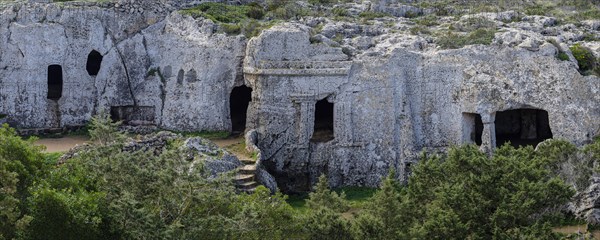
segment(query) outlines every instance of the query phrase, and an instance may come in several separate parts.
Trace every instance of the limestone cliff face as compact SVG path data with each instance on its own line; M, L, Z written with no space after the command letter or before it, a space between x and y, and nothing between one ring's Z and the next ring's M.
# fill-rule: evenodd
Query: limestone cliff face
M93 5L84 7L63 6L56 4L24 4L10 6L0 12L0 112L8 115L8 122L20 128L51 128L86 124L92 115L101 111L134 112L133 120L151 122L168 129L181 130L226 130L230 129L228 99L232 86L242 84L240 67L245 44L243 37L228 37L222 34L214 34L214 24L209 21L200 21L174 13L165 15L150 13L131 13ZM94 51L102 55L98 73L89 73L86 68L88 57ZM61 97L49 99L49 80L59 78L62 84ZM59 69L62 76L51 76L51 66Z
M465 143L478 143L484 151L492 151L498 142L509 140L531 143L551 137L584 144L600 133L600 79L595 76L582 76L578 71L576 62L564 44L574 34L555 29L558 43L552 44L541 33L552 19L540 17L506 24L489 46L475 45L453 50L440 50L426 38L388 30L383 24L363 25L307 17L302 21L277 25L248 40L242 36L229 36L216 32L216 26L211 20L195 19L172 12L153 9L151 4L134 5L122 0L115 5L14 4L1 8L0 17L0 118L18 128L55 128L85 124L93 114L109 110L114 117L138 124L152 124L166 129L186 131L231 130L230 95L234 87L244 85L253 89L245 129L255 129L263 167L274 176L280 189L287 191L307 191L320 175L326 173L333 187L351 185L376 186L391 166L397 168L401 178L406 178L420 151L444 151L448 146ZM501 24L506 13L491 13L479 16ZM570 61L562 61L556 58L559 51L569 54ZM321 33L311 36L311 26L322 25ZM330 39L342 35L344 47ZM404 26L401 18L395 26Z
M308 189L320 174L326 173L333 185L362 185L375 186L392 166L400 170L401 174L406 175L418 152L424 149L441 150L452 145L474 142L471 136L474 123L468 118L473 114L481 116L483 125L482 148L495 148L495 117L497 112L515 109L540 109L548 112L549 125L554 138L566 139L581 144L598 134L600 111L600 79L594 76L582 77L571 62L558 61L555 56L557 49L550 43L543 44L538 51L500 46L473 46L455 50L412 51L401 48L392 50L382 57L357 57L350 62L342 57L332 57L336 49L323 50L322 46L309 43L308 33L300 26L289 24L272 28L249 42L245 66L245 75L254 90L251 121L260 134L263 152L271 160L265 162L285 189ZM325 143L311 141L316 102L325 98L334 104L334 139Z

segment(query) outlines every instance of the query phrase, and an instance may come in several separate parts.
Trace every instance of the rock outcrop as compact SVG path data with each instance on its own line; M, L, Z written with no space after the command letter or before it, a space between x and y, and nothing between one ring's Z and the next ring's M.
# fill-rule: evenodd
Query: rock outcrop
M569 46L579 42L600 57L598 41L580 42L586 37L600 35L597 21L587 21L580 25L562 24L553 17L525 16L515 11L467 14L457 19L442 16L439 22L450 22L431 26L427 31L446 31L450 28L464 28L482 26L492 29L490 45L473 45L445 50L432 35L423 34L414 21L400 16L430 13L431 9L410 7L384 1L341 4L352 17L368 10L390 13L365 22L306 16L292 22L278 24L249 39L241 35L233 36L218 32L217 23L201 17L195 19L173 10L197 1L154 1L144 2L122 0L115 3L19 3L0 6L0 116L6 115L5 121L18 128L54 128L85 124L93 114L105 111L117 119L133 124L183 131L232 131L230 103L232 88L244 85L252 88L250 105L247 111L247 129L255 129L256 144L262 153L257 168L257 179L274 189L273 182L283 191L307 191L324 172L333 187L355 185L376 187L391 167L398 169L399 178L406 179L420 151L443 151L449 146L466 143L479 144L484 151L492 152L496 145L506 140L533 145L547 138L560 138L582 145L600 133L600 78L582 75ZM507 127L508 122L519 127Z
M8 113L7 121L20 128L50 128L85 124L91 116L102 111L109 112L128 112L128 116L116 116L126 121L148 121L163 128L189 131L200 130L228 130L231 125L229 121L229 94L234 85L242 85L240 66L246 41L240 36L229 37L223 34L215 34L215 25L209 20L198 20L183 16L176 12L163 14L147 13L128 13L100 6L78 6L51 4L14 4L0 11L0 113ZM90 63L100 66L97 72L91 74L86 68ZM94 63L90 57L95 51L102 57ZM61 94L56 99L49 96L53 89ZM48 84L51 80L57 84ZM52 73L51 68L58 69Z

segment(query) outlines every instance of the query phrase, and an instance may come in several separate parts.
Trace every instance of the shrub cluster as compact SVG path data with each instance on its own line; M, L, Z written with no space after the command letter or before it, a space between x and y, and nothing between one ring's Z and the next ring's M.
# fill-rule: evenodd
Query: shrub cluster
M573 55L577 61L579 66L579 70L582 74L587 75L594 74L600 77L600 59L597 59L593 54L591 50L579 44L576 44L572 46L571 45L570 49Z
M237 193L232 183L232 177L227 175L212 179L201 162L192 158L173 141L160 153L144 151L130 152L121 151L125 142L105 117L93 120L90 132L100 144L94 145L60 165L53 164L45 158L41 147L34 146L31 140L26 141L17 136L14 130L5 125L0 128L0 232L0 239L280 239L284 238L303 239L557 239L545 217L549 210L566 203L574 193L574 188L586 187L594 162L600 159L600 139L582 149L564 141L545 142L535 151L530 147L516 149L508 145L500 147L491 158L475 146L452 147L444 156L423 154L421 161L414 169L407 186L401 186L395 179L396 174L392 169L379 188L361 208L349 204L344 193L339 194L329 189L326 176L322 176L307 200L308 212L297 212L286 202L287 196L280 193L273 195L264 187L259 187L254 194Z

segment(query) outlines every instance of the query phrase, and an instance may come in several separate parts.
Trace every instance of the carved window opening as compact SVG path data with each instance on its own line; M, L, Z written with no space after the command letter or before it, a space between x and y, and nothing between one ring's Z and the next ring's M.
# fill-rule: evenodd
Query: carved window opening
M103 57L100 53L95 50L92 50L88 56L87 60L86 69L89 75L92 76L96 76L100 70Z
M233 88L230 95L230 112L232 129L232 133L241 133L245 131L246 126L247 112L249 104L251 101L251 97L252 89L244 85L237 87Z
M314 131L311 140L313 142L326 142L330 141L334 139L334 104L327 101L326 98L317 102L315 106Z
M482 142L483 125L481 115L474 113L463 113L463 143L474 144L481 146Z
M50 65L48 68L48 74L47 78L48 90L47 97L48 99L57 101L58 100L62 97L63 85L63 78L62 67L59 65Z
M548 112L544 110L530 109L518 109L499 112L496 113L495 123L496 141L498 147L508 142L515 147L524 146L535 146L539 143L545 140L553 137L549 122Z

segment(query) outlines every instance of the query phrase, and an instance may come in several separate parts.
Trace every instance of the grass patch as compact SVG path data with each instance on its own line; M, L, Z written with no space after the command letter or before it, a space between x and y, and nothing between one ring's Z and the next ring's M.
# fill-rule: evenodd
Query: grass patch
M358 187L345 187L334 190L338 193L345 192L346 198L350 203L351 208L347 213L353 213L358 212L363 209L365 204L368 203L370 198L374 195L377 190L376 188ZM289 195L287 201L292 207L294 209L300 213L305 213L310 210L306 205L306 199L308 199L308 193L302 193L300 194L295 194Z
M479 29L474 31L467 34L459 34L451 32L447 32L447 33L437 37L436 43L441 47L445 49L455 49L463 47L469 45L479 44L488 45L493 41L496 31L495 29Z
M224 148L230 152L235 154L236 155L246 157L255 160L257 159L257 153L251 152L253 153L248 152L246 149L246 144L244 138L241 138L241 142L227 146Z
M200 137L208 139L225 139L229 137L230 133L227 131L201 131L197 132L174 132L180 134L185 137L189 138L190 137Z
M264 16L264 12L262 13L262 9L260 6L252 5L241 5L237 6L220 3L209 2L207 3L203 3L199 5L192 8L181 10L183 14L189 15L195 18L199 17L203 17L211 20L215 22L226 23L238 23L246 20L251 17L256 19L260 19Z
M391 16L389 14L377 12L367 11L363 12L362 11L359 15L359 17L364 19L365 20L372 20L376 18L379 18Z

